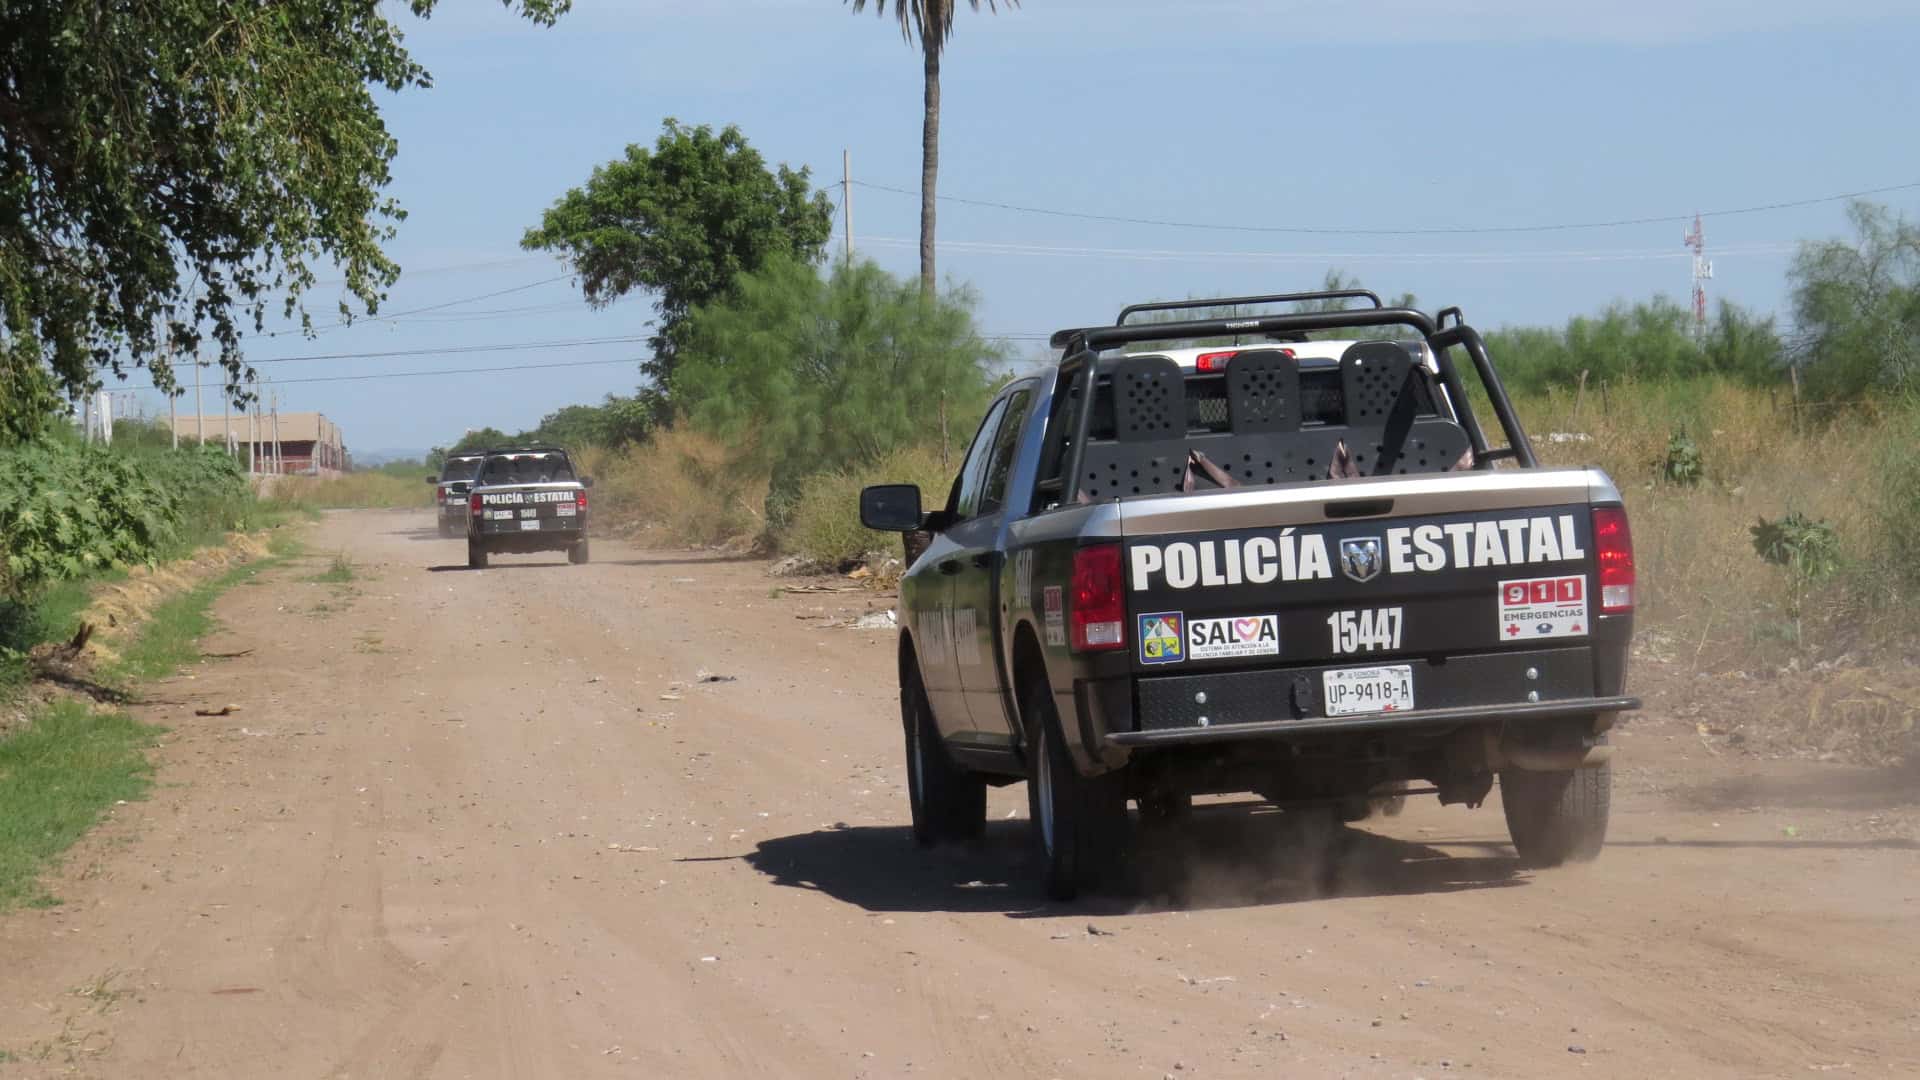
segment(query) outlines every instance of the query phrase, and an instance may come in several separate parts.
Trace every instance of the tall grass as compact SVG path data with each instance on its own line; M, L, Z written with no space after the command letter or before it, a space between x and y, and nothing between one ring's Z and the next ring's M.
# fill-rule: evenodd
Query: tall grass
M355 472L333 477L291 476L276 478L263 501L273 506L292 509L317 509L377 508L384 509L423 508L432 507L435 489L424 482L426 472L423 466L420 471L409 476L380 471Z
M853 470L816 475L803 483L789 528L781 539L782 549L822 564L836 564L876 552L897 553L900 549L899 536L874 532L859 525L857 509L861 487L880 483L914 483L921 487L924 502L942 503L953 478L953 469L942 464L940 452L934 447L908 447Z
M660 431L647 443L617 451L583 447L576 455L582 473L595 479L591 495L595 528L633 533L654 543L678 545L750 544L763 533L762 512L769 482L765 472L742 465L748 455L714 438L683 427Z
M1626 382L1589 390L1575 412L1575 394L1562 390L1522 397L1515 404L1547 464L1602 466L1615 479L1629 508L1641 584L1639 613L1651 647L1702 668L1778 664L1794 655L1899 648L1920 632L1920 621L1908 605L1920 597L1920 537L1920 409L1861 410L1815 423L1802 421L1783 395L1714 380L1654 384ZM1792 511L1830 523L1840 540L1842 571L1809 591L1797 591L1789 572L1758 557L1750 531L1761 517L1776 519ZM1696 486L1668 482L1661 467L1669 437L1683 431L1700 449L1704 477ZM1552 442L1546 432L1586 435L1588 441Z

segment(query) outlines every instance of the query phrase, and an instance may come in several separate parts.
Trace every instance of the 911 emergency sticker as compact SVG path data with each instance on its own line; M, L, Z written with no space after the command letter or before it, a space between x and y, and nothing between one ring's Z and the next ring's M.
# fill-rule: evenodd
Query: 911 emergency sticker
M1280 642L1278 615L1267 614L1251 616L1192 620L1188 628L1189 657L1198 660L1278 655Z
M1062 586L1046 586L1043 591L1044 620L1047 643L1048 647L1063 647L1066 643Z
M1185 659L1184 646L1184 617L1182 612L1164 612L1138 615L1140 659L1143 664L1166 664L1180 662Z
M1503 581L1499 583L1499 632L1502 640L1515 640L1586 636L1590 630L1584 576L1559 577Z

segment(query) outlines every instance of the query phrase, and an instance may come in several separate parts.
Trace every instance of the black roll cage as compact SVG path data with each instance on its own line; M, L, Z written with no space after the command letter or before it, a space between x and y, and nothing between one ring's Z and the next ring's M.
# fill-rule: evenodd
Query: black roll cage
M1513 459L1523 468L1538 468L1538 460L1478 332L1466 324L1460 307L1447 307L1433 317L1413 308L1386 308L1373 292L1358 289L1138 304L1124 308L1112 326L1059 330L1049 343L1063 350L1060 385L1082 394L1076 416L1069 461L1063 463L1062 477L1079 476L1094 413L1093 402L1102 368L1100 350L1133 343L1258 334L1286 334L1368 327L1403 326L1417 331L1432 352L1455 413L1471 444L1475 470L1491 469L1498 460ZM1169 322L1125 324L1128 317L1139 312L1264 303L1289 303L1333 299L1366 299L1372 307ZM1466 389L1449 351L1460 346L1473 364L1509 445L1492 449L1468 402Z

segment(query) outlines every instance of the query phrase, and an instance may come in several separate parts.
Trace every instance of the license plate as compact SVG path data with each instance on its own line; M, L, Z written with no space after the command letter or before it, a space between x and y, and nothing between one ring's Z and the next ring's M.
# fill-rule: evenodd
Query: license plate
M1409 710L1415 706L1410 664L1331 670L1324 672L1323 678L1327 716L1335 716Z
M520 527L522 531L538 531L540 528L540 523L537 519L519 521Z
M564 517L576 516L577 506L571 503L559 503L555 508L557 516Z

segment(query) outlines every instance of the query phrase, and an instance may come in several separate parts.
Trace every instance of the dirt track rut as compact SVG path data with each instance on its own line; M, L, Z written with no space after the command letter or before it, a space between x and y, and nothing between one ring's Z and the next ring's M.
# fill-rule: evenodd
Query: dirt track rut
M207 1077L704 1077L1765 1076L1920 1075L1920 861L1912 830L1915 778L1796 763L1755 769L1712 757L1652 716L1624 737L1612 841L1596 865L1535 874L1516 867L1496 804L1473 812L1416 799L1402 817L1365 823L1329 896L1278 815L1204 808L1179 866L1183 901L1149 895L1061 908L1038 897L1023 861L1024 797L1018 786L994 792L988 841L978 850L921 854L907 836L890 638L796 615L859 613L858 594L773 595L762 565L597 545L590 567L526 556L474 574L424 514L333 513L313 533L315 555L345 551L361 574L344 592L283 568L222 598L212 651L254 650L155 687L144 717L170 727L152 800L118 809L51 885L64 905L0 916L0 1076ZM239 703L231 717L195 718L192 705Z

